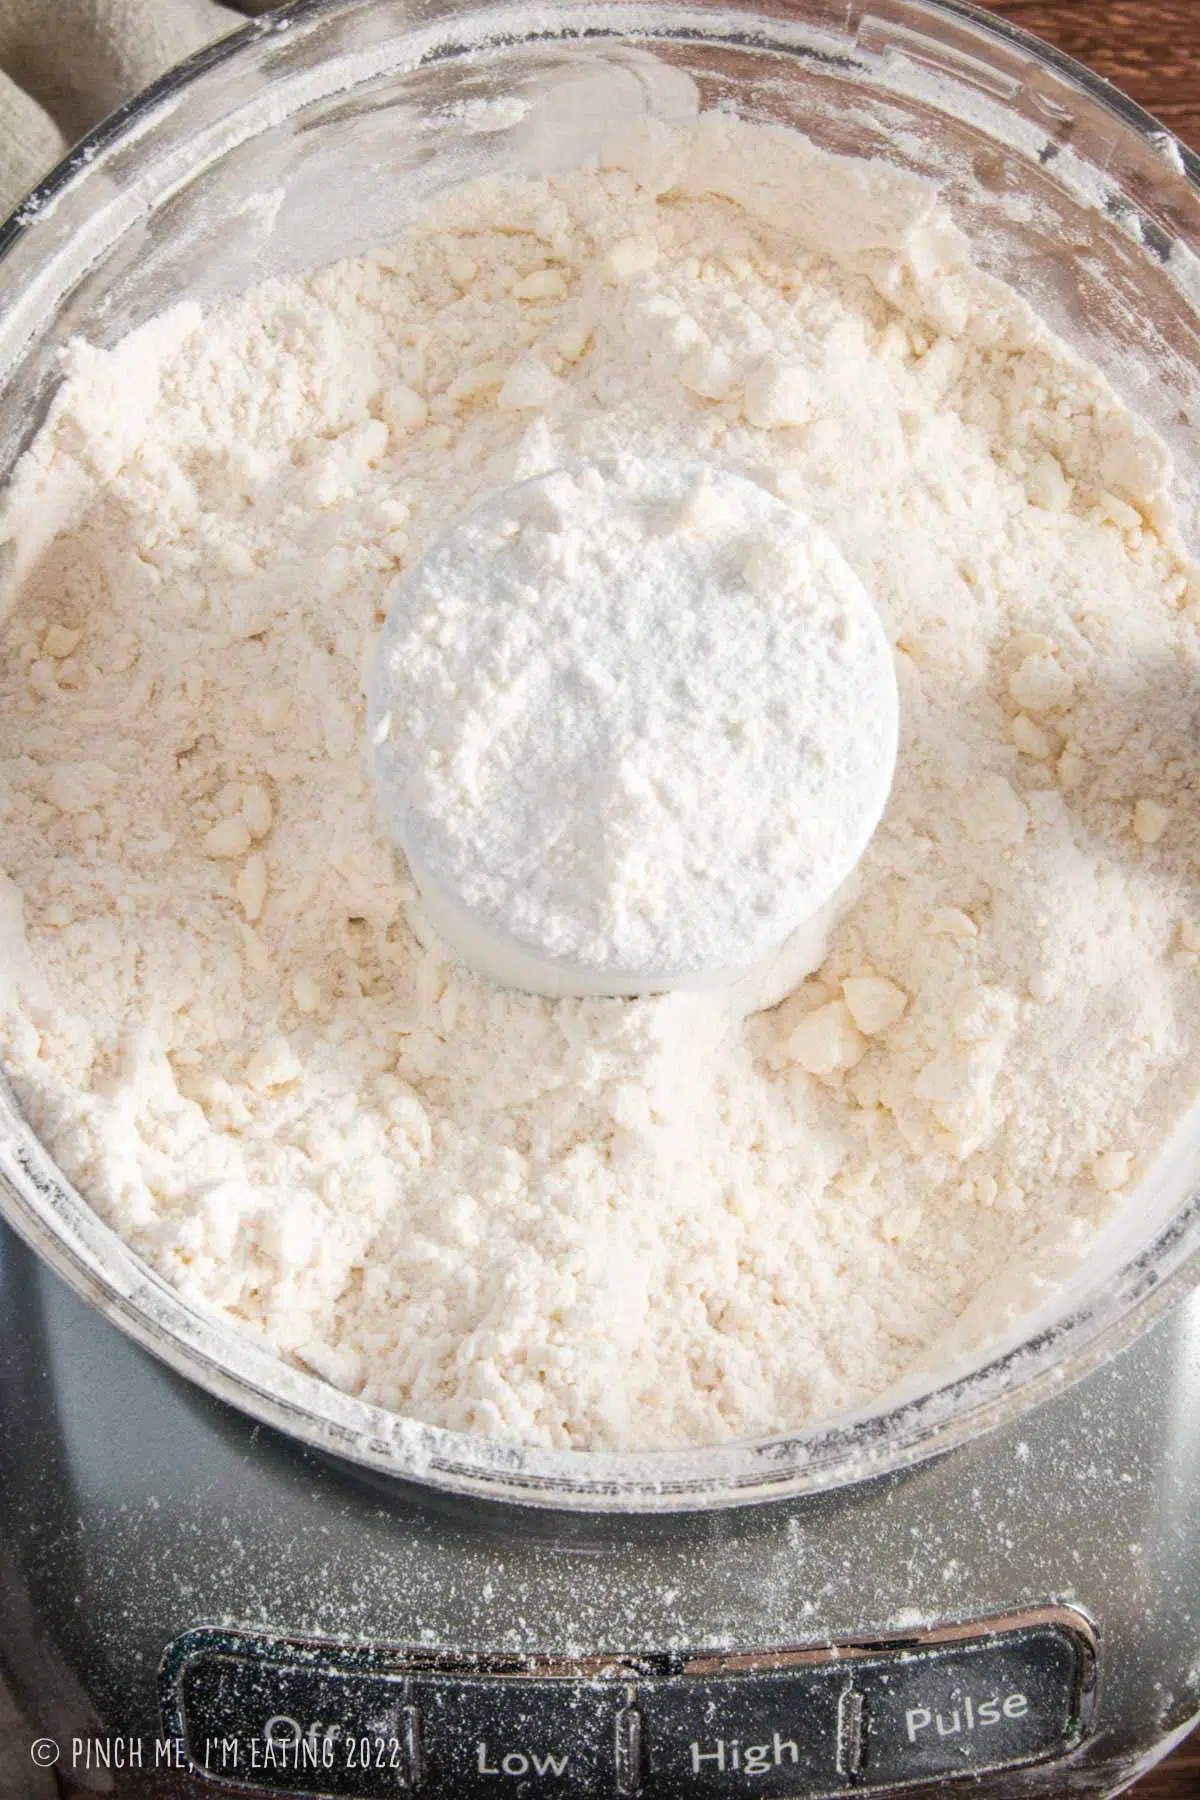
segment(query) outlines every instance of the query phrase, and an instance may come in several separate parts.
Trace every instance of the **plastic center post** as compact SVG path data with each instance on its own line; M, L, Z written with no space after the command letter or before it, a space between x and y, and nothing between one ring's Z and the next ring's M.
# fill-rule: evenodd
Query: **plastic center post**
M491 496L457 520L396 586L371 673L368 722L377 794L389 828L407 858L434 927L466 962L501 984L547 994L629 995L730 984L760 968L827 907L862 855L886 803L895 767L898 705L892 651L870 597L828 536L803 514L748 479L706 467L629 458L541 475Z

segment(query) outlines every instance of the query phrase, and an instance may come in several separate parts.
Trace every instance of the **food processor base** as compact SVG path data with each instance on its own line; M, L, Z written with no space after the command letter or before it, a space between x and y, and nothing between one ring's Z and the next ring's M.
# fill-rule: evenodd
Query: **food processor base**
M65 1791L168 1796L220 1790L380 1794L415 1786L429 1794L815 1794L941 1791L960 1772L973 1795L1114 1795L1173 1745L1200 1708L1200 1295L1182 1303L1125 1353L1018 1422L913 1469L783 1504L657 1517L554 1513L436 1495L322 1456L218 1403L147 1355L68 1289L0 1224L0 1659L38 1735L53 1740ZM398 1732L400 1768L352 1773L346 1743ZM197 1773L213 1731L238 1744L238 1765ZM803 1722L790 1736L772 1727L777 1704ZM947 1704L926 1706L920 1684L942 1680ZM380 1694L396 1700L381 1727ZM311 1739L318 1763L299 1767Z

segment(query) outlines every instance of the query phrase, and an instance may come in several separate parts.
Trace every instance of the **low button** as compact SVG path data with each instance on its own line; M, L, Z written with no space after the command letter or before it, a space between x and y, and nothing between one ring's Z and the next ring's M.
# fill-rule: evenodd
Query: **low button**
M618 1747L621 1740L620 1717L627 1709L627 1691L623 1683L500 1677L421 1677L412 1684L422 1723L423 1785L440 1800L537 1800L569 1795L571 1800L610 1800L618 1790Z

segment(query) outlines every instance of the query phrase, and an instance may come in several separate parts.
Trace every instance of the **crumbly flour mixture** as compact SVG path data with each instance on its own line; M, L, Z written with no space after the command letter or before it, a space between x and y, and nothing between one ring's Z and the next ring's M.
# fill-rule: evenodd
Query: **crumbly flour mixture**
M3 1058L32 1124L94 1206L166 1277L333 1382L422 1419L546 1446L693 1445L781 1428L861 1402L1043 1295L1078 1258L1192 1098L1197 1064L1196 621L1166 499L1166 453L1009 293L977 273L929 189L900 172L831 161L790 135L711 114L695 129L640 129L589 170L545 181L491 178L451 193L401 245L302 282L270 284L206 317L179 309L109 354L77 345L60 398L7 498L9 605L2 662ZM391 583L465 506L515 479L622 450L701 461L751 476L823 525L882 610L900 669L901 747L894 791L822 968L773 1011L746 1016L729 996L550 1001L501 990L456 965L426 927L370 793L362 685Z

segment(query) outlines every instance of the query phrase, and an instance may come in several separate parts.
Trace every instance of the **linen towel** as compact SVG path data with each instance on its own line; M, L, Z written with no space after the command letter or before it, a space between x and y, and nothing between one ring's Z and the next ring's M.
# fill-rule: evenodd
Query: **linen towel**
M244 22L239 13L268 10L267 5L245 0L236 8L215 0L0 0L0 217L5 216L69 146L108 113L177 62Z

